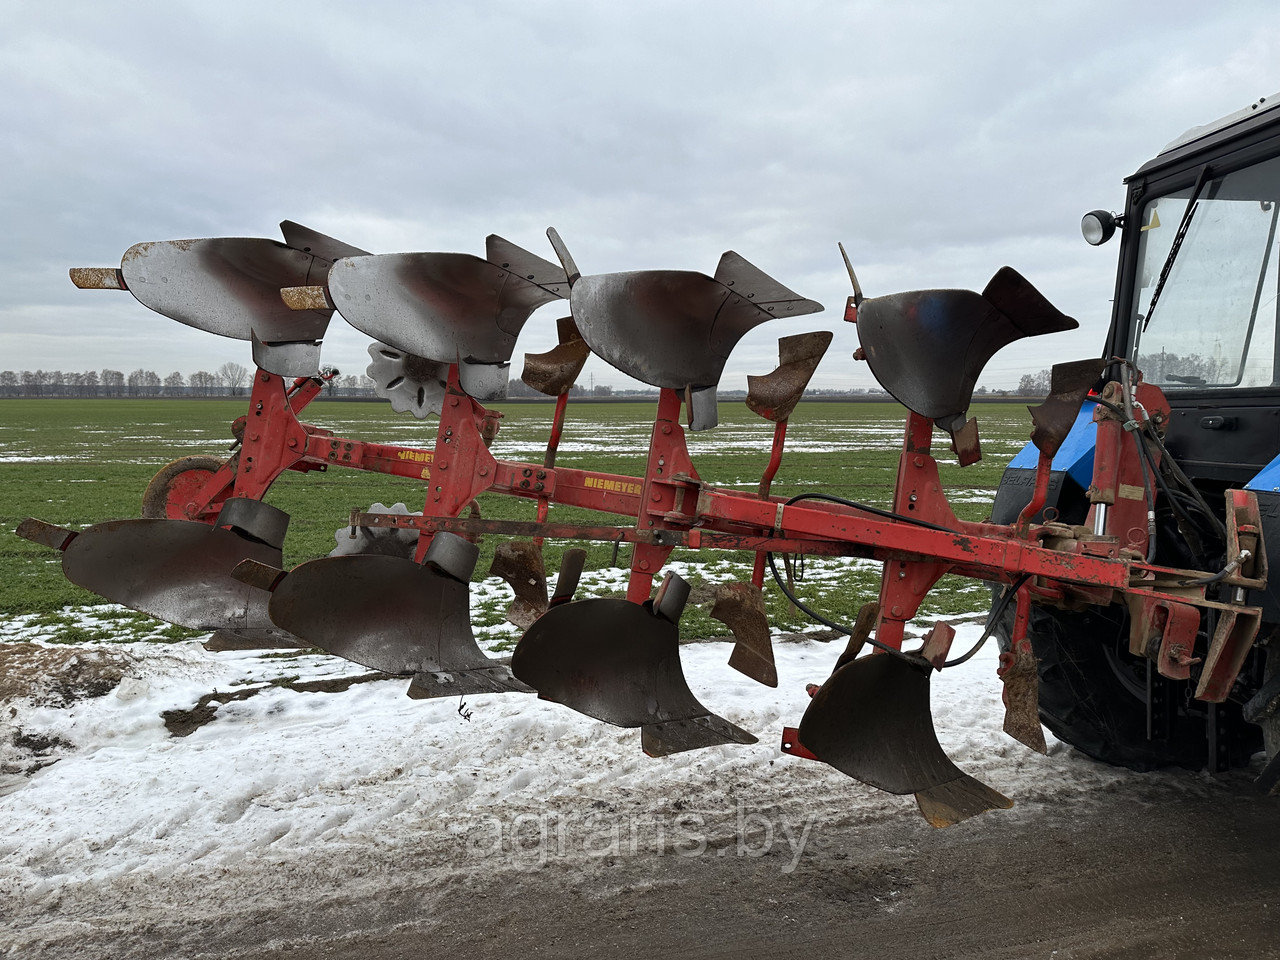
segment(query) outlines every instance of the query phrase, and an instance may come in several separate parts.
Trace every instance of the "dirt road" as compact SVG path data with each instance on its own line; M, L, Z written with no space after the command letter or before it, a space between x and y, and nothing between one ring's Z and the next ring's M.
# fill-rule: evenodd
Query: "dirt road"
M1225 782L1175 775L1083 802L1032 802L946 830L932 831L900 803L884 817L846 821L828 813L813 822L797 856L804 815L798 797L785 808L702 817L699 831L668 834L661 854L649 833L661 822L649 819L633 853L625 830L609 849L608 824L634 822L642 812L634 806L560 811L570 821L569 850L544 849L536 813L526 811L521 855L496 854L445 864L441 851L406 847L401 857L362 857L345 848L305 871L280 863L270 898L247 885L238 900L233 876L211 877L168 890L168 909L135 916L125 892L110 910L103 900L73 908L74 920L48 926L36 951L22 956L318 958L754 957L995 958L1238 958L1280 957L1280 800L1257 798L1242 778ZM585 827L599 831L586 852L578 842Z

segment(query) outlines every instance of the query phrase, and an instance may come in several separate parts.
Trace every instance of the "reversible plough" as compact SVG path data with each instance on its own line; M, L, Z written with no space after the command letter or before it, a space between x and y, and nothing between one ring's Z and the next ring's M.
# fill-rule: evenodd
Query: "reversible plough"
M1258 630L1260 614L1243 599L1266 580L1256 501L1247 490L1227 491L1228 564L1216 573L1165 568L1147 561L1157 458L1137 436L1160 438L1170 411L1161 393L1125 365L1119 380L1106 380L1103 359L1057 365L1047 401L1031 410L1039 462L1031 501L1011 525L961 521L950 508L932 451L936 429L946 432L962 466L980 458L977 422L967 414L976 380L993 353L1018 339L1076 327L1013 269L1002 268L983 291L926 290L864 300L855 276L845 318L857 324L860 358L908 412L893 501L888 510L820 494L771 496L791 413L832 339L827 331L784 337L776 371L749 379L748 407L774 425L771 455L756 493L719 488L699 478L684 433L717 425L716 387L735 343L758 324L821 310L734 253L724 253L714 275L668 270L582 275L555 231L548 232L559 266L492 235L484 258L452 253L372 255L286 221L284 240L226 238L137 244L118 268L72 270L77 286L127 290L147 307L194 327L251 342L256 369L247 414L232 426L238 444L230 459L187 458L165 467L147 489L142 519L112 520L77 532L28 518L18 533L60 551L66 577L109 600L183 626L233 632L254 642L315 646L373 669L409 678L409 695L424 698L491 692L531 693L611 724L640 729L643 750L652 756L757 738L703 706L683 676L677 640L689 585L663 567L674 549L747 551L756 555L751 580L719 586L712 612L735 636L730 665L763 684L778 685L763 597L766 570L799 608L849 635L848 643L782 748L895 794L914 794L930 823L942 826L1012 801L962 772L944 753L932 729L930 677L973 655L950 656L954 629L939 621L917 649L904 650L905 629L940 576L958 574L1004 586L982 639L999 616L1013 615L1012 643L1000 657L1008 733L1035 750L1046 749L1037 713L1037 673L1026 625L1033 602L1074 608L1124 602L1131 611L1130 649L1166 677L1188 678L1203 610L1216 614L1195 697L1223 701ZM351 547L284 571L281 550L290 517L262 499L280 474L334 466L419 478L427 487L421 514L381 509L351 514ZM591 352L660 392L643 474L631 477L555 466L570 388ZM324 386L319 347L334 311L372 338L370 375L397 411L440 415L434 446L420 449L343 438L298 419ZM570 303L553 350L525 357L524 382L556 400L545 457L541 463L501 460L490 451L501 416L482 404L504 396L516 339L533 310L558 298ZM777 571L774 554L864 557L883 563L879 595L849 627L829 621L794 597ZM1088 395L1098 432L1089 516L1083 525L1061 524L1045 505L1052 460ZM487 657L471 633L468 588L483 536L501 536L491 571L513 586L510 619L526 629L509 661ZM577 597L585 551L568 549L550 598L540 550L545 538L632 544L627 597ZM486 520L473 507L482 492L534 500L536 521ZM624 525L561 523L548 518L553 503L633 518Z

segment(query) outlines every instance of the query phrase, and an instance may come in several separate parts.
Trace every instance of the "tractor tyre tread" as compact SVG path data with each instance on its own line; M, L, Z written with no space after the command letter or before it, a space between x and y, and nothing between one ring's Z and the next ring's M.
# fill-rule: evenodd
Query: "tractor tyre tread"
M1039 665L1039 705L1041 721L1054 736L1093 758L1112 765L1143 771L1172 766L1195 770L1204 768L1208 750L1204 718L1177 711L1171 736L1166 740L1147 740L1146 704L1122 683L1108 658L1107 643L1114 643L1113 637L1127 633L1127 613L1121 608L1076 612L1033 606L1028 630ZM994 630L1002 651L1009 648L1014 613L1009 609Z

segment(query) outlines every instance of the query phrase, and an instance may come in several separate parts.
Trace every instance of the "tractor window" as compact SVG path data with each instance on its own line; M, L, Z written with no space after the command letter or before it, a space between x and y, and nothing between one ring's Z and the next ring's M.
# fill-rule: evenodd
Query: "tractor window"
M1197 199L1187 232L1175 256L1153 311L1149 308L1192 191L1190 187L1146 203L1140 227L1138 293L1134 319L1134 359L1147 379L1167 389L1215 387L1258 387L1276 384L1277 275L1280 267L1275 251L1280 202L1280 157L1209 181Z

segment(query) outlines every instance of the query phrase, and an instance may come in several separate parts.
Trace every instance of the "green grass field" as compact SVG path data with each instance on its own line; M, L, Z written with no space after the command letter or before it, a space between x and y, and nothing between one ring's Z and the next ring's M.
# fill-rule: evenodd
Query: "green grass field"
M6 616L38 614L62 640L86 629L74 608L103 602L62 578L58 556L12 535L18 521L27 515L75 528L108 519L139 516L141 494L154 473L167 462L189 454L224 455L230 443L229 423L245 410L246 401L146 400L3 400L0 404L0 545L6 576L0 580L0 612ZM826 492L885 506L891 498L903 412L897 404L813 403L800 404L789 427L787 452L773 490L777 493ZM351 508L402 501L412 509L422 508L423 485L409 480L335 468L326 472L288 473L276 483L266 498L292 516L285 557L289 565L326 554ZM655 404L571 404L557 465L641 475ZM938 434L942 478L959 517L984 519L1004 466L1029 435L1030 421L1020 405L977 405L985 455L982 463L960 470ZM753 491L768 458L772 429L740 403L722 403L720 428L690 437L690 449L699 474L710 483ZM392 412L387 404L316 401L306 412L306 420L347 437L431 448L436 420L421 422ZM830 615L851 620L859 604L875 595L879 568L867 562L810 558L800 593ZM493 452L504 459L540 461L552 410L549 404L509 404ZM948 577L929 598L921 618L982 609L987 594L980 584ZM749 576L751 557L679 550L671 560L701 564L700 575L713 582ZM157 632L152 620L128 612L110 611L100 637L174 639L188 634L175 627ZM610 569L612 545L589 544L587 590L621 590L622 579ZM488 494L480 499L484 517L534 519L534 503ZM797 630L809 622L767 586L774 624ZM691 608L681 629L686 636L721 635L726 628ZM473 607L476 626L491 627L503 620L501 596ZM584 511L553 507L552 517L570 522L611 522ZM553 570L565 543L547 543L548 568ZM486 573L494 544L484 543L477 579Z

